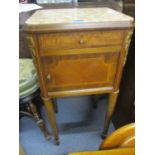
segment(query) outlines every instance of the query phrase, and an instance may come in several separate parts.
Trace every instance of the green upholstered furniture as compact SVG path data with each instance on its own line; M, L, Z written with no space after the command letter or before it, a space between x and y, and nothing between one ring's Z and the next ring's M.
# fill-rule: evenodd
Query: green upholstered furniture
M36 70L33 63L32 59L20 59L19 62L19 101L20 119L22 116L26 116L32 118L37 124L43 133L46 139L49 140L51 137L45 126L43 119L41 119L38 111L39 109L37 105L34 101L35 98L39 98L40 96L39 85Z
M31 94L35 92L39 87L37 75L35 68L33 64L32 59L20 59L19 62L19 97L22 98Z

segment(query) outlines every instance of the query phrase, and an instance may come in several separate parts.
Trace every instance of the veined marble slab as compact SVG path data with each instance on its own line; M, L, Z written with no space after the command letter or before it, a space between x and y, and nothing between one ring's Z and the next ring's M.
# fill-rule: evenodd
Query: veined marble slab
M107 27L112 24L114 28L115 27L128 27L132 25L133 25L133 18L122 13L121 13L109 8L104 7L102 8L79 8L59 9L53 9L39 10L34 13L26 22L26 25L30 26L34 29L33 25L34 26L36 26L36 29L40 24L42 27L47 24L49 29L49 25L60 25L58 24L77 26L77 24L83 25L94 24L98 25L97 24Z

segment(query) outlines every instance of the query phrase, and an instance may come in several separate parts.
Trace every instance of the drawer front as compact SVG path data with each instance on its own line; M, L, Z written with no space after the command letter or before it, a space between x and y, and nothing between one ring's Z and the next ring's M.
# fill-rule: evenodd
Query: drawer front
M69 90L81 89L86 88L98 88L108 86L113 86L114 81L119 57L119 52L106 52L104 53L83 54L79 55L68 55L62 56L42 57L42 61L44 70L46 86L47 86L48 92L56 91Z
M75 49L91 47L95 47L111 45L120 45L122 44L123 36L123 31L91 31L89 32L72 32L58 33L44 34L40 34L38 38L39 38L40 51L43 55L44 51L45 53L50 50L51 50L51 52L55 50Z

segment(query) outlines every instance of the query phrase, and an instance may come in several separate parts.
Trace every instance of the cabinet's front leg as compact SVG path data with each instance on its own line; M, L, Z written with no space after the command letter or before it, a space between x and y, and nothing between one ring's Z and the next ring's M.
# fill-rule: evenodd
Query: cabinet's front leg
M42 98L47 112L50 123L52 130L52 131L55 141L56 144L59 145L59 141L58 132L57 128L55 115L54 108L53 104L50 98Z
M109 94L109 98L107 110L105 120L104 129L102 135L103 140L107 135L108 130L112 116L116 103L118 94L119 93L119 89L118 91L116 91L112 93Z

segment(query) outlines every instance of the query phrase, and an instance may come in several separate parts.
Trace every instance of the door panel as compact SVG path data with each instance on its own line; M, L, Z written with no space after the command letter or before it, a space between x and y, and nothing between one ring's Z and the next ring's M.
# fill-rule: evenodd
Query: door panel
M119 55L119 52L106 52L104 53L97 53L73 55L57 56L48 56L42 57L42 60L45 76L48 92L54 91L58 91L75 89L92 88L109 86L113 86L113 84L115 77Z

